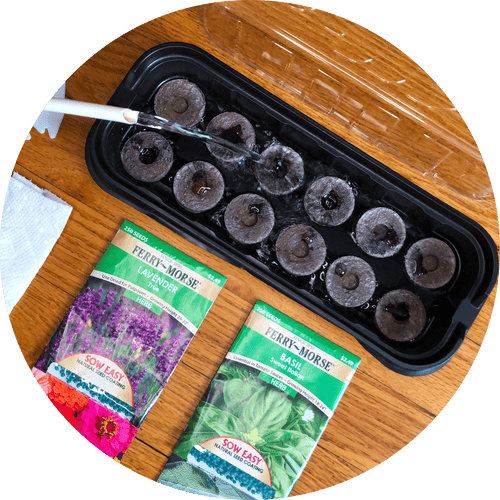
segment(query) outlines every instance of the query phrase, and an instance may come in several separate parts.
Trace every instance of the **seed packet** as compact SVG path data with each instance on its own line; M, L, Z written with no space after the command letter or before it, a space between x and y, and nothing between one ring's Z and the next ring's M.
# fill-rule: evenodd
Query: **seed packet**
M225 278L130 222L125 220L101 259L57 328L33 369L34 375L51 401L74 427L91 442L109 456L120 459L161 392L226 281Z
M181 490L224 498L262 499L287 497L304 468L359 364L360 359L264 303L257 302L195 411L160 476L158 482Z

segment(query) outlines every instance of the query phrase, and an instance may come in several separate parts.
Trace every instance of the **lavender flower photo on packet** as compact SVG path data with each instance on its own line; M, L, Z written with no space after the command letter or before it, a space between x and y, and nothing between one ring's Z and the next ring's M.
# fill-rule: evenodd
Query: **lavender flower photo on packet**
M125 219L116 235L54 333L33 369L33 373L50 400L76 429L103 452L116 459L121 458L158 397L225 283L227 279Z

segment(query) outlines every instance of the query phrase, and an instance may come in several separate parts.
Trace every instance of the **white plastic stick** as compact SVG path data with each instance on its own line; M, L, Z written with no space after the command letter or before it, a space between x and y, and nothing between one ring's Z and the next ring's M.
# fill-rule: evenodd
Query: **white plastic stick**
M46 111L80 116L111 121L129 124L133 124L137 123L138 116L139 112L125 108L77 101L66 99L52 98L47 104L43 110Z

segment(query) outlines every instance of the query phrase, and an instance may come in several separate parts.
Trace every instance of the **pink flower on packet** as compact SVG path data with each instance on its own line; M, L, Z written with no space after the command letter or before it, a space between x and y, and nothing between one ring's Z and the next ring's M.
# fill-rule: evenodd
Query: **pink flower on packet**
M99 449L109 456L113 458L128 448L138 429L131 425L129 422L110 410L98 404L91 400L89 400L88 404L77 417L77 428L80 433Z

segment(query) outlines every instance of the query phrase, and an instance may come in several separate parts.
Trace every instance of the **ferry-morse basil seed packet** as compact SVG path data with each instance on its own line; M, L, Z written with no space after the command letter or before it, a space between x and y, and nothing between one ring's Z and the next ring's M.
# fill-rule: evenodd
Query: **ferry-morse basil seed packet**
M359 358L262 302L257 302L185 429L157 482L179 489L214 497L259 499L288 497L311 455L360 362Z
M92 443L109 456L120 459L164 387L187 347L225 283L225 278L130 222L125 220L114 238L48 343L33 370L34 375L52 402L73 426Z

